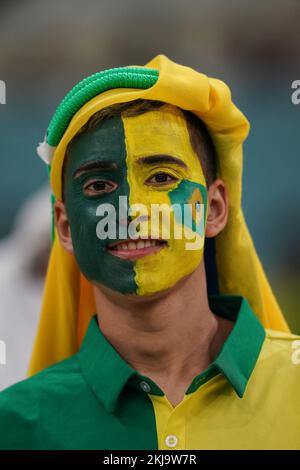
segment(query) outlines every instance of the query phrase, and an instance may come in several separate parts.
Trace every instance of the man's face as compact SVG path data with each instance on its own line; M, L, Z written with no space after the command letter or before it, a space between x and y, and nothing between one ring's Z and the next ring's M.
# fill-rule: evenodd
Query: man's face
M205 180L199 159L192 148L186 123L182 113L179 109L166 105L159 109L132 117L118 116L100 122L97 127L76 137L70 145L65 176L65 204L70 226L74 252L81 271L93 284L101 284L119 292L141 295L149 295L169 288L196 269L202 259L204 244L207 197ZM139 240L127 241L133 237L132 227L136 228ZM113 211L105 218L102 208L112 207ZM161 205L162 212L165 216L155 217L157 206ZM124 200L131 209L130 214L126 213ZM133 211L137 204L143 205L139 210ZM115 211L116 218L112 220Z

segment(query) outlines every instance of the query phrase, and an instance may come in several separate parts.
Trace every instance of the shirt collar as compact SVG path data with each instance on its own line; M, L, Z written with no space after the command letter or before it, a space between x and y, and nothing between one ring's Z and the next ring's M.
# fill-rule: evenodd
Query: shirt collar
M240 296L222 295L210 295L209 300L210 308L216 314L234 321L234 326L217 357L207 370L203 372L194 379L187 393L191 393L199 387L199 379L204 378L208 379L211 374L215 375L216 370L222 372L234 389L240 398L244 395L246 386L257 361L265 336L265 330L251 309L246 299ZM113 412L116 408L119 395L128 381L132 378L135 384L145 379L151 386L151 393L163 395L163 393L156 384L147 377L140 374L127 363L119 354L105 337L99 327L96 314L91 321L78 355L82 373L91 388L109 412Z
M83 375L94 392L110 413L116 408L118 398L120 393L130 377L136 372L118 353L105 337L101 331L98 324L97 316L95 315L91 320L89 326L78 355Z
M266 334L264 328L252 310L248 302L244 297L235 295L209 295L209 304L212 311L216 314L235 322L234 326L222 347L218 355L208 369L200 374L194 379L187 392L191 393L197 389L201 383L220 372L225 376L239 397L242 398L245 392L247 385L256 363L262 347Z

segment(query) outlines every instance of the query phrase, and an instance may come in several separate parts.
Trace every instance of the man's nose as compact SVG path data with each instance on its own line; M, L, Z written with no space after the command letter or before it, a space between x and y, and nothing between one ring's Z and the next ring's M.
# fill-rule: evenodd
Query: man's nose
M119 219L120 225L129 225L129 223L133 220L134 220L138 223L146 221L148 221L148 216L146 215L140 215L138 216L130 215L130 209L129 209L127 218L121 218Z

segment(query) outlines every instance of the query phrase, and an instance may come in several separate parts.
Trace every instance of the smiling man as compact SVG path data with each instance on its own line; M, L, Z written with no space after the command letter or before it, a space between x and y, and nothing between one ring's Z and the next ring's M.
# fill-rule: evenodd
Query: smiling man
M106 109L92 117L92 121L74 138L68 147L64 174L64 203L58 200L55 207L60 240L66 249L75 254L82 273L90 280L103 286L124 294L150 295L166 290L198 267L203 254L204 236L188 227L189 220L185 217L185 230L179 233L184 213L181 209L191 201L191 213L196 212L196 203L206 207L207 191L200 159L191 146L187 123L182 112L176 107L157 102L144 101L110 107L110 118ZM217 223L226 223L226 210L225 185L220 181L215 181L211 190L214 205L211 209L219 212ZM109 208L108 203L113 210L111 215L117 217L118 225L112 220L114 230L103 240L104 225L99 220L100 207ZM204 130L192 130L207 153L210 142ZM135 207L140 208L141 214L129 217L127 209L120 220L120 214L124 198L131 210ZM138 221L137 240L130 238L130 218ZM185 236L194 234L200 246L194 250L187 249L189 241ZM161 218L155 216L154 207L162 208ZM167 215L171 218L169 226L160 220ZM171 211L171 203L177 211ZM204 220L206 211L201 213ZM123 237L119 235L123 227ZM207 158L215 156L208 153ZM160 256L151 256L156 253Z
M1 448L50 449L175 449L255 449L300 448L300 399L297 390L300 380L300 367L292 358L299 338L289 333L257 256L241 210L242 143L248 132L248 122L232 102L229 91L224 83L172 62L164 56L159 56L144 67L129 67L101 72L82 81L65 97L50 123L45 141L39 148L39 154L49 165L54 207L55 230L39 330L30 366L31 378L4 391L0 397Z

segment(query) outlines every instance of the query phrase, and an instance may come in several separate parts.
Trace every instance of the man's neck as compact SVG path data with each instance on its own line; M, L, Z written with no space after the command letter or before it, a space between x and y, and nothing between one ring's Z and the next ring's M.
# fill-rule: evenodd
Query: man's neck
M147 376L159 386L169 398L174 405L180 402L187 388L194 377L206 369L216 356L232 328L232 323L217 316L209 309L204 265L203 261L194 273L181 281L173 288L166 292L150 297L127 296L115 293L106 289L95 287L95 295L98 321L101 331L112 345L128 364L143 375Z

